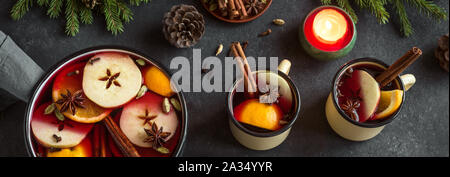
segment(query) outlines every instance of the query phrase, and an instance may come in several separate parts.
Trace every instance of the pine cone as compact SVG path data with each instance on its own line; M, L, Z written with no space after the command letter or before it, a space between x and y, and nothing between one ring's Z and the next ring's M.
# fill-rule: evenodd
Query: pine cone
M205 29L205 22L203 17L197 10L194 6L181 4L183 5L177 5L172 7L170 12L166 13L163 20L163 32L166 39L173 45L178 48L187 48L192 46L196 44L200 40L204 33Z
M446 34L440 38L438 42L439 46L439 47L435 49L435 56L438 60L441 67L448 72L449 72L449 34Z

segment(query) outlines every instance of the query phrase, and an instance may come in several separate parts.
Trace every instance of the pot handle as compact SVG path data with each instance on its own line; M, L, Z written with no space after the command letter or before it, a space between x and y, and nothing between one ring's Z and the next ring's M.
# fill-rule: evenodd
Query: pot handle
M401 76L400 77L401 81L402 81L405 88L405 91L407 91L415 84L416 80L415 76L412 74L405 74Z
M288 75L291 67L291 62L287 59L283 59L285 60L282 60L278 67L278 70L282 72L287 75Z

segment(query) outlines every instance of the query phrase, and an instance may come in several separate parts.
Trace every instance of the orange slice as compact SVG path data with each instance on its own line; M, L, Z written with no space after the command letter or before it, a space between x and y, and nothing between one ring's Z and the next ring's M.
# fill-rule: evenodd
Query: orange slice
M374 118L374 120L382 119L387 117L391 115L396 111L398 110L402 102L403 95L403 91L401 90L393 90L389 91L381 91L381 95L379 104L377 112Z
M47 157L92 157L92 150L91 139L89 138L85 138L81 143L76 146L72 148L65 148L58 151L52 151L49 149L47 149Z
M82 90L82 83L83 69L86 63L80 63L69 67L61 71L56 77L53 84L52 93L52 97L54 102L62 98L61 94L67 95L68 90L72 95L79 90ZM93 123L98 122L104 119L112 110L103 108L91 101L83 94L82 97L85 98L82 105L86 108L77 108L74 116L70 110L63 112L63 115L72 120L77 122L84 123ZM57 108L60 109L62 105L56 104Z
M170 81L169 79L161 70L154 66L150 67L144 71L144 80L146 85L148 89L162 96L167 97L171 97L174 93L171 88Z
M260 103L258 99L252 99L244 102L237 106L234 110L234 115L236 119L240 122L244 123L258 127L270 130L277 130L281 127L279 122L283 115L282 110L275 104L270 104Z

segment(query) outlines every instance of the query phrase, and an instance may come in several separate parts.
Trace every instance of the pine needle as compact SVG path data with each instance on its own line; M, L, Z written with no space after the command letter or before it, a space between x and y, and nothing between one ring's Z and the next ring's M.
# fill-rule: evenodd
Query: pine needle
M442 8L438 6L431 1L423 0L406 0L406 2L408 2L411 4L423 14L428 15L426 16L431 17L439 21L440 20L445 20L447 19L447 15L446 11Z
M18 0L14 6L12 8L10 13L13 20L19 20L21 18L29 11L30 7L32 7L33 3L33 1L31 0Z
M338 6L339 6L345 10L351 17L355 23L355 25L358 21L358 18L349 1L347 0L337 0L337 2Z
M51 16L49 17L52 18L57 18L60 14L63 4L63 1L65 0L51 0L50 5L49 3L49 7L47 11L47 15Z
M49 0L37 0L37 4L40 6L47 6L49 4Z
M401 25L400 30L405 37L409 37L410 35L414 33L413 29L407 15L404 4L403 5L403 0L391 0L394 2L392 2L397 14Z
M107 30L112 32L113 35L117 35L119 33L123 32L124 28L121 20L119 16L120 16L118 10L117 5L117 1L115 0L104 0L103 3L103 13L104 13L107 26Z
M119 12L122 20L126 22L127 23L129 23L132 19L133 21L133 14L129 7L123 2L123 1L119 0L117 2Z
M92 24L93 22L93 17L92 10L88 8L82 7L80 9L80 19L82 23L87 24Z
M78 9L78 1L76 0L66 0L66 8L65 12L66 20L66 27L65 31L67 35L71 36L75 36L79 31Z

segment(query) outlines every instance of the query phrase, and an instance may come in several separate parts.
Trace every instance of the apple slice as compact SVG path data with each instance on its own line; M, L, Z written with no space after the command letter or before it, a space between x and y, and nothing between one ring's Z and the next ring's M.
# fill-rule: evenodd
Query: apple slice
M93 56L85 66L82 83L82 87L85 95L91 100L98 105L105 108L113 108L118 107L128 102L134 98L138 92L142 84L142 76L139 69L129 55L118 53L103 53Z
M83 68L85 67L86 63L79 63L68 67L61 71L56 77L53 84L52 92L52 96L54 103L63 98L62 95L67 95L67 91L73 94L82 89ZM93 102L88 99L84 99L81 105L85 108L77 107L74 115L69 108L67 111L62 112L65 116L75 121L82 123L93 123L98 122L104 119L113 109L106 109L99 106ZM56 104L57 108L61 110L61 104ZM82 95L83 99L87 96Z
M359 118L360 122L364 122L367 120L372 116L373 116L377 109L380 98L380 89L379 85L375 79L367 72L363 70L355 70L352 74L352 78L356 80L357 84L358 82L360 86L360 91L359 95L362 100L361 101L361 108Z
M45 103L39 107L34 111L33 116L31 122L31 126L34 136L38 142L42 145L46 147L61 148L68 148L73 147L77 145L86 137L93 126L93 124L84 124L80 123L67 119L61 122L52 114L44 115L45 109L52 103Z
M120 127L123 132L129 139L132 143L140 147L148 148L152 147L152 143L144 141L148 136L143 128L151 130L151 124L156 123L159 129L162 127L164 132L168 132L171 134L164 140L168 141L174 134L178 126L178 121L177 116L173 108L168 113L164 113L162 109L162 103L164 98L156 94L151 92L147 92L144 96L139 99L129 103L123 108L120 119Z

